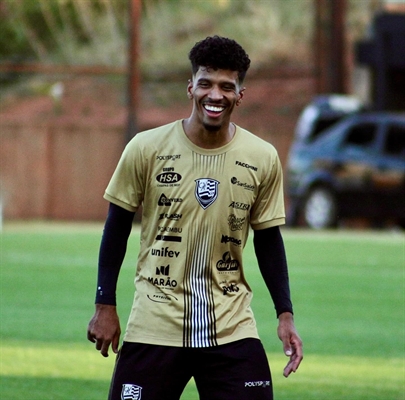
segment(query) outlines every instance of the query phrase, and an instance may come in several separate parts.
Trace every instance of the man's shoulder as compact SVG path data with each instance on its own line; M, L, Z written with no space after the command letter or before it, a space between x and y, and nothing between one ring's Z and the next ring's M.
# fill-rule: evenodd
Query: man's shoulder
M263 152L276 154L277 152L274 146L269 142L263 139L251 132L244 128L237 126L239 133L239 137L242 145L248 149L254 150L260 153Z
M152 142L157 139L157 136L160 140L165 134L171 134L173 131L178 129L181 122L182 121L178 120L170 123L153 128L146 130L144 130L136 134L136 135L132 140L136 139L134 140L141 142Z
M125 154L141 154L144 156L151 153L160 151L161 149L166 147L170 142L173 142L176 132L178 133L181 126L181 119L158 127L138 132L128 143L125 148Z

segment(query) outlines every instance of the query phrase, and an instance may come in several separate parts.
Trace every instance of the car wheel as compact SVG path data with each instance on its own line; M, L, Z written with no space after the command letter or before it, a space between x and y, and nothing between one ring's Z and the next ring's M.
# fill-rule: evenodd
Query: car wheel
M337 223L337 208L335 196L331 190L325 187L315 187L308 193L303 209L303 215L306 225L314 229L322 229L330 227L335 227Z

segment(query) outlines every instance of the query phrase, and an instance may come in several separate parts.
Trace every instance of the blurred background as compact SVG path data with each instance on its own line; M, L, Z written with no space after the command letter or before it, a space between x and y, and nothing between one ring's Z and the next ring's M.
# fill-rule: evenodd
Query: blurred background
M341 95L340 111L354 98L361 110L405 112L405 2L401 0L213 0L198 1L161 0L0 0L0 199L2 220L66 220L97 221L105 219L107 205L102 196L124 146L134 133L189 116L191 108L186 96L186 85L190 75L188 52L195 42L214 34L234 38L247 50L253 62L245 83L247 87L244 104L234 115L235 122L275 145L289 180L289 153L297 134L297 123L303 112L319 95ZM400 183L400 197L405 191L405 154L399 154L401 162L394 178ZM361 227L370 226L369 220L351 215L347 220L340 219L339 225ZM291 225L311 224L311 220L297 218ZM290 190L286 188L288 211L293 203ZM315 227L337 226L337 214L333 223ZM402 225L402 217L393 224Z
M102 196L125 145L137 132L189 116L191 106L185 92L190 73L188 53L193 44L207 36L216 34L235 38L248 52L253 62L245 83L244 104L234 112L234 121L277 147L284 169L288 226L318 229L285 229L283 235L287 251L296 322L305 345L305 360L299 372L287 380L281 374L286 361L276 334L276 319L271 316L268 291L257 269L251 236L244 254L245 271L254 293L253 306L259 330L272 366L276 399L297 400L404 400L405 386L404 274L405 258L405 88L405 0L0 0L0 231L5 222L0 238L0 399L14 399L22 393L34 400L102 399L107 394L115 357L103 358L86 339L86 328L93 311L98 248L108 205ZM139 226L134 226L116 292L123 329L133 298L133 277L140 244ZM190 382L181 398L189 400L199 399L194 383Z

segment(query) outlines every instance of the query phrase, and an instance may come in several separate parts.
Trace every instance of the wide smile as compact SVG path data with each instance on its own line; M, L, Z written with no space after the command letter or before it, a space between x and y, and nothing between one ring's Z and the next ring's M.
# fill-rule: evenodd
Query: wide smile
M215 117L220 115L224 110L225 108L224 106L208 104L204 104L203 106L209 116Z

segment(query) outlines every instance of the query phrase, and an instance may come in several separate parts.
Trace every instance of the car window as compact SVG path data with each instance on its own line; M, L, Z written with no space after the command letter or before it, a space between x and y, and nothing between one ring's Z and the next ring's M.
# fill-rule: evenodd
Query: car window
M375 139L377 131L377 125L373 123L363 123L352 126L348 131L346 135L345 139L343 143L344 146L351 146L353 145L357 147L371 147Z
M307 139L312 141L318 137L322 132L334 124L342 118L340 115L339 117L329 118L319 118L317 122L315 122L312 135Z
M384 152L389 155L405 157L405 126L395 125L390 125L387 130L384 146Z

